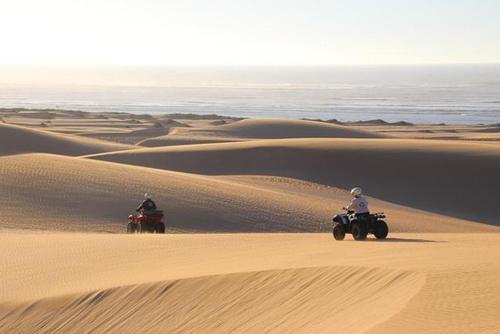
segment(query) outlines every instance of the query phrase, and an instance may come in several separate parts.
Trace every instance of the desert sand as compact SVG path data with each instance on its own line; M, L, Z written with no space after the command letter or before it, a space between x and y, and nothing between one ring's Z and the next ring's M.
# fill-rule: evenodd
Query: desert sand
M15 125L4 124L0 123L0 155L7 155L23 153L38 152L52 153L57 154L73 156L102 152L108 152L111 150L120 150L129 148L129 146L120 144L93 139L59 134L37 129L33 129Z
M500 151L495 124L466 126L394 124L376 121L347 124L299 120L252 120L196 115L155 116L118 113L87 113L74 111L0 109L0 252L0 333L8 333L386 333L496 333L500 331L500 242L497 195L500 184ZM356 184L366 189L372 211L386 211L390 232L388 240L356 242L349 236L342 243L331 238L331 217L351 199L348 190ZM127 215L139 204L145 191L152 192L158 205L166 211L167 235L124 235Z
M217 175L268 175L288 177L347 189L353 184L362 184L370 189L370 195L403 205L447 215L494 224L500 224L497 212L497 199L493 192L488 196L488 191L500 188L500 146L495 144L429 140L401 139L317 139L285 139L216 144L178 146L131 150L88 156L94 159L200 174Z
M500 305L500 234L395 234L386 242L335 242L327 234L254 234L156 235L130 236L124 235L8 233L0 234L1 266L10 268L2 277L0 288L3 302L0 306L0 328L1 332L140 333L176 332L213 333L256 333L260 332L323 333L496 333L499 327L498 312Z
M176 128L167 135L146 139L138 143L138 145L149 147L168 146L194 144L219 143L224 142L245 141L255 139L311 138L377 138L386 137L386 135L374 132L370 132L327 123L303 120L270 120L247 119L215 126L182 127Z

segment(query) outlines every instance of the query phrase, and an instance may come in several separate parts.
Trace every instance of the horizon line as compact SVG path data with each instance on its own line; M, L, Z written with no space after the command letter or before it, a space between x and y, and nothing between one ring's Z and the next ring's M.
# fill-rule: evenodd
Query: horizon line
M226 68L235 67L366 67L389 66L437 66L484 65L500 65L500 61L496 62L454 62L446 63L442 62L424 63L351 63L312 64L227 64L147 64L136 64L132 63L126 64L100 63L91 64L83 63L8 63L0 63L0 67L75 67L173 67L182 68L211 67L215 68L228 67Z

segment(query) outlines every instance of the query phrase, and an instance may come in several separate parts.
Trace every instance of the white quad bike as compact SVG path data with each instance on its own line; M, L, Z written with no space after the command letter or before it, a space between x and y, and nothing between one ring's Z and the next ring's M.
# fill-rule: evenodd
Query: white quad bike
M385 239L387 236L389 231L387 223L382 219L386 218L385 213L363 214L356 214L343 208L347 212L345 213L335 215L332 219L334 223L333 232L333 237L337 240L343 240L346 233L350 233L355 240L365 240L368 234L373 234L378 239Z

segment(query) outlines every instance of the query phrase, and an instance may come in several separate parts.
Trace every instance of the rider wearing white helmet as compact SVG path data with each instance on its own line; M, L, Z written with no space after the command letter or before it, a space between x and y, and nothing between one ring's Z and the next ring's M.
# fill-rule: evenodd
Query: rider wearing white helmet
M152 199L152 194L150 193L145 193L144 195L145 199L139 206L136 210L137 211L145 211L156 210L157 208L156 204L155 203Z
M362 196L362 190L360 187L356 187L351 190L351 194L353 198L350 204L347 208L348 211L352 211L357 214L367 214L369 213L368 204L367 200Z

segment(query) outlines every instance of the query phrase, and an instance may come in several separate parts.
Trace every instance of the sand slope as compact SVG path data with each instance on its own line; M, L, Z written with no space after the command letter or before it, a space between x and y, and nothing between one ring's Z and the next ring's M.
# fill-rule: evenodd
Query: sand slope
M500 326L497 312L500 307L500 261L500 239L499 234L409 234L395 235L393 241L375 242L333 241L330 235L318 234L201 235L133 236L123 235L0 233L0 267L9 268L0 281L0 329L3 333L20 332L136 333L179 332L207 333L247 332L296 333L441 333L455 332L494 333Z
M16 227L59 230L87 230L124 232L128 214L142 201L144 192L154 192L157 203L167 212L169 228L200 231L255 231L318 230L327 216L328 202L301 202L300 196L293 194L282 194L278 192L206 177L89 160L51 155L33 154L4 157L0 158L0 177L3 181L0 196L5 212L0 219L3 227Z
M87 138L83 138L75 136L60 134L13 125L3 124L0 123L0 155L15 154L31 152L38 152L51 153L76 156L80 155L110 151L117 150L121 150L131 148L128 146Z
M106 289L86 294L79 294L50 298L17 306L1 321L0 329L11 331L61 332L126 333L192 332L233 333L261 332L268 330L275 332L285 331L317 333L336 322L336 331L361 332L389 318L401 309L418 291L425 281L424 276L411 272L402 272L378 269L333 267L335 268L307 268L219 275ZM362 322L349 315L360 312L368 314ZM57 314L57 317L46 317L47 313Z
M307 138L311 137L316 138L320 137L329 138L333 137L348 138L371 138L382 137L382 135L347 127L332 124L313 121L299 120L282 120L260 119L246 119L226 125L216 127L213 132L218 133L222 135L247 138L265 138L269 139L292 138Z
M301 120L283 120L261 119L247 119L224 125L193 128L178 128L168 135L147 139L138 144L142 146L151 147L192 144L211 143L238 141L243 141L251 139L271 139L294 138L377 138L384 137L384 135L343 126L320 122Z
M101 139L109 141L122 143L129 144L136 144L142 141L147 138L162 136L168 134L172 127L158 127L152 126L145 128L129 131L125 131L105 132L99 131L87 132L80 134L83 136Z
M173 146L182 145L205 144L216 143L239 142L243 141L252 140L247 138L229 137L220 137L204 135L197 135L193 136L189 133L184 133L178 134L177 130L173 130L170 134L164 136L160 136L146 139L138 142L137 146L152 147Z
M0 178L2 182L0 201L4 209L0 218L0 227L82 231L99 231L124 232L128 214L141 202L144 191L153 192L158 205L166 211L168 228L172 230L193 231L224 231L228 232L255 231L330 231L332 215L348 202L349 196L346 191L292 179L252 177L216 177L188 174L98 161L94 160L45 154L26 154L13 156L0 157ZM483 225L475 225L464 221L431 214L372 199L372 210L383 210L389 214L389 223L393 231L491 231L496 229Z
M500 186L500 147L494 144L420 140L365 139L285 139L232 143L197 145L145 149L108 153L90 156L94 159L209 175L230 175L235 174L284 176L349 189L356 184L362 186L371 196L407 206L451 216L500 225L497 207L497 190Z
M8 110L7 121L37 128L0 124L0 333L385 333L500 333L500 235L498 226L477 223L497 224L500 147L492 143L464 143L458 139L497 141L498 132L492 127L406 126L358 124L356 128L310 121L255 120L234 121L188 120L186 128L167 129L182 124L160 118L122 114L90 116L44 111L28 115ZM389 239L355 242L349 234L343 242L334 241L331 235L331 216L351 199L347 190L356 184L366 188L372 211L385 211L390 228ZM167 235L124 235L126 218L147 191L154 193L157 204L166 211ZM130 144L145 139L144 145L180 145L198 143L218 143L145 149L85 138L93 136ZM241 233L246 232L329 232L322 234ZM422 137L428 140L402 140L393 137ZM180 234L199 231L225 234ZM69 136L60 133L78 133L83 137ZM456 139L453 143L436 138ZM392 139L379 139L389 133Z

